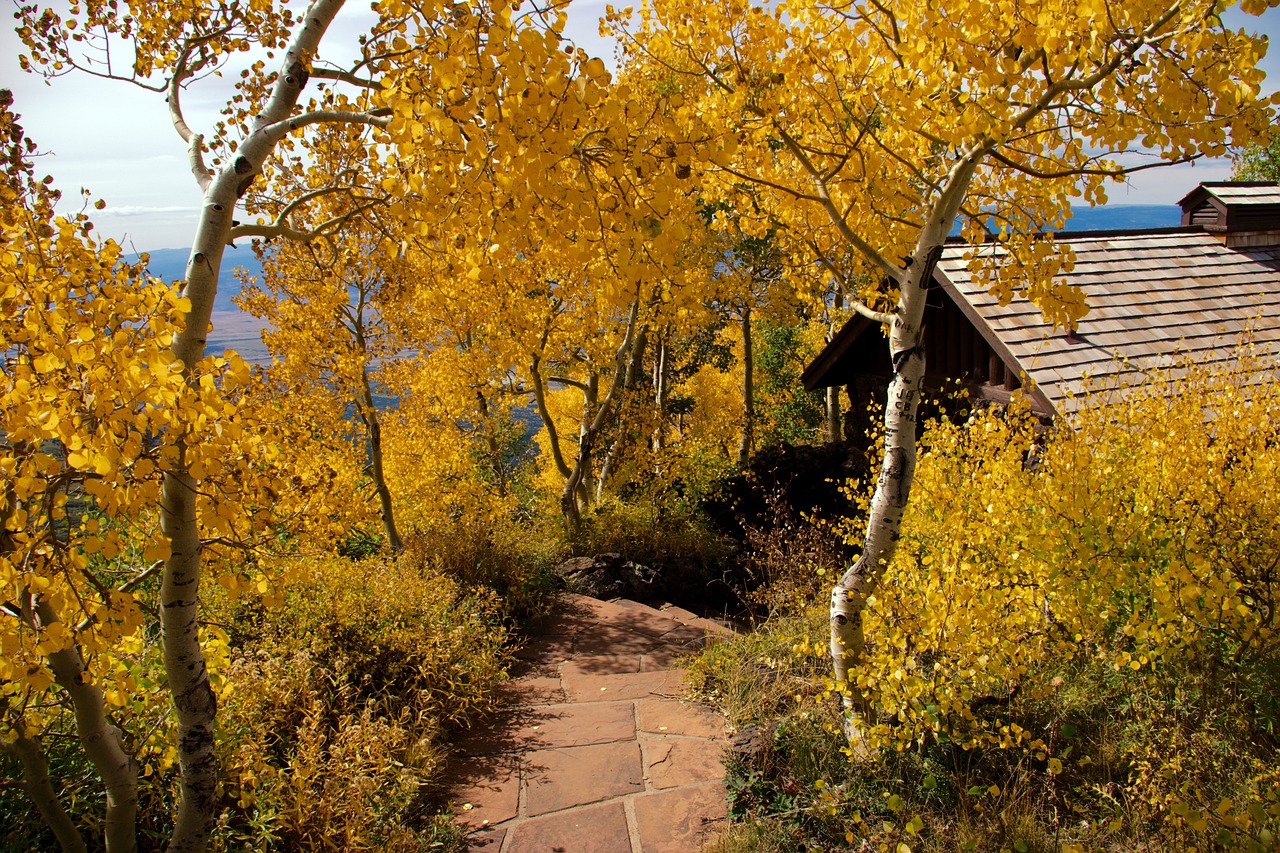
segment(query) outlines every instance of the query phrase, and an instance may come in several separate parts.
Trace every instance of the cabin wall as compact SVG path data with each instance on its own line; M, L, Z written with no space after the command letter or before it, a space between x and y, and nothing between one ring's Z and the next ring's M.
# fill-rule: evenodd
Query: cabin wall
M995 352L956 304L941 289L932 294L925 313L926 369L925 386L932 389L941 389L958 382L968 387L980 397L1005 397L1004 393L987 394L985 388L1007 392L1020 388L1021 383L1017 374L1007 368L999 354Z
M926 390L936 392L964 386L972 399L1008 403L1010 393L1022 386L1018 375L1011 371L950 297L940 288L931 293L925 312L923 337L926 351L926 369L924 384ZM845 386L848 406L843 419L845 440L856 446L867 447L877 427L891 375L887 344L882 330L876 327L862 334L841 359L842 367L837 380ZM927 395L920 413L921 420L937 414L937 407L928 403L934 395Z

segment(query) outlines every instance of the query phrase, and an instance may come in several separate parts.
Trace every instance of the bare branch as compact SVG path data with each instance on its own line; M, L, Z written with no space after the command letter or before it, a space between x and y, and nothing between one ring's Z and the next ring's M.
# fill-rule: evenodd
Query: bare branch
M855 312L868 319L884 324L891 324L894 318L892 313L877 311L871 308L859 299L853 298L848 276L838 269L833 262L817 249L815 245L810 242L810 246L819 262L839 283L850 306Z
M354 187L347 185L331 185L306 192L289 202L281 211L276 218L276 223L288 222L295 211L303 205L318 198L337 192L352 191Z
M273 224L238 224L230 230L229 239L233 241L242 237L270 239L283 238L298 242L309 242L317 238L335 234L352 218L371 208L382 200L375 199L320 224L309 230L300 230L294 227L286 220L279 219Z
M745 181L758 185L768 187L791 196L799 200L809 201L817 203L821 202L820 196L803 192L779 183L738 171L728 166L718 166L718 168Z
M347 123L362 124L384 128L390 123L391 110L384 108L361 112L330 110L318 110L305 113L293 118L282 120L264 127L261 132L267 143L272 144L292 132L314 124L325 123Z
M137 588L149 578L160 572L164 566L164 561L157 561L117 588L116 591L122 593L128 593ZM78 633L87 630L95 621L93 616L86 616L76 625L74 631Z
M588 383L563 376L547 376L547 382L560 384L567 387L574 387L586 393L588 389Z
M892 263L853 230L838 209L829 194L821 173L814 165L797 141L784 129L775 123L775 127L787 148L797 160L810 178L816 192L818 201L841 236L895 281L901 281L905 273L902 268Z
M377 89L382 86L379 82L370 78L363 78L349 71L331 68L316 68L312 67L311 74L312 79L326 79L345 83L362 88Z
M193 53L230 31L230 24L199 37L186 40L176 63L173 74L166 86L166 101L168 105L171 121L181 138L186 142L190 143L195 134L186 122L181 109L181 91L184 84L208 65L207 58L198 59L193 66L191 59Z
M189 141L188 156L191 171L202 191L206 191L213 178L213 174L208 168L204 161L203 154L203 134L193 134Z
M1202 158L1202 154L1188 155L1174 160L1154 162L1132 167L1119 167L1111 169L1080 167L1056 171L1043 171L1015 161L994 149L990 154L991 158L1004 165L1028 176L1047 180L1090 175L1117 178L1150 169L1193 162Z

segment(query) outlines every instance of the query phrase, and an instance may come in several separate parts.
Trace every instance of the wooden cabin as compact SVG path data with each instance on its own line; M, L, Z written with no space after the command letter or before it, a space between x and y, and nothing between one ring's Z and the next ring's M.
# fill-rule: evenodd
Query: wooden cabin
M1280 185L1238 182L1203 183L1181 200L1183 226L1173 228L1057 234L1058 242L1070 246L1076 257L1074 269L1063 277L1083 290L1089 310L1074 332L1051 328L1031 302L1019 296L1004 306L972 280L962 257L968 246L950 242L937 265L925 315L926 388L940 388L949 380L959 381L974 399L1004 404L1028 376L1032 408L1046 418L1071 412L1086 388L1133 385L1146 369L1170 367L1189 358L1204 364L1228 360L1242 335L1249 334L1261 353L1280 365ZM891 375L887 345L881 325L855 315L802 373L806 389L846 386L851 404L846 436L859 435L867 402L886 388Z

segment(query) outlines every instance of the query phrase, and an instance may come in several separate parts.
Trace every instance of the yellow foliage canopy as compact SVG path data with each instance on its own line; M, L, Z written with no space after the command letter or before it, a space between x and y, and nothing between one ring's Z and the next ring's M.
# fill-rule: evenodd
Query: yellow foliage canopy
M934 422L924 436L913 504L904 519L900 545L868 612L869 654L857 677L883 713L905 724L875 730L881 742L902 744L941 732L965 746L1023 746L1024 735L980 722L971 709L980 697L1007 697L1031 669L1078 656L1101 656L1115 667L1149 673L1171 664L1257 658L1277 654L1279 587L1274 569L1280 559L1280 495L1274 486L1280 469L1280 389L1273 379L1245 388L1240 377L1252 372L1246 360L1244 370L1214 374L1195 372L1176 382L1157 377L1143 393L1109 405L1086 406L1074 421L1043 437L1024 410L987 410L962 423Z

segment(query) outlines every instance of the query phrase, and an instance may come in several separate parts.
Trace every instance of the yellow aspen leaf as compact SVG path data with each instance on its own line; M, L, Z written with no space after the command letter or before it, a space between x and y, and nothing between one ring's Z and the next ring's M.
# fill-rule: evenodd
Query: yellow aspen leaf
M148 544L143 553L143 559L149 562L160 560L168 560L172 553L171 544L166 538L157 538Z

